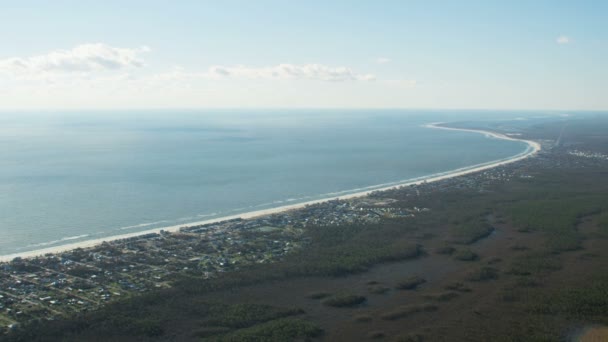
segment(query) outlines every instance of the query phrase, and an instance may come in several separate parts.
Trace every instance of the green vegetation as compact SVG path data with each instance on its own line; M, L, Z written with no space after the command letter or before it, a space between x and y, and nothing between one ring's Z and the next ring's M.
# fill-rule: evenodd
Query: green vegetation
M432 312L438 310L438 306L431 304L426 304L422 305L408 305L399 307L380 316L384 320L394 320L406 317L417 313L424 312Z
M517 288L513 288L507 287L506 288L502 288L499 292L499 298L504 302L508 302L508 303L521 301L522 300L522 296L524 292Z
M311 299L316 299L316 300L325 298L331 296L331 294L326 292L316 292L309 294L307 297Z
M494 257L490 258L487 262L488 265L493 265L499 263L503 262L502 261L502 259L498 257Z
M286 318L288 319L281 319L268 322L248 328L238 330L220 337L221 338L210 338L209 341L242 342L273 341L277 342L316 337L322 334L322 330L317 326L310 322L298 319Z
M498 278L499 274L498 270L496 268L488 267L482 267L472 272L467 275L466 279L470 281L483 281L494 280Z
M198 328L188 331L184 331L182 339L194 337L206 337L214 339L221 336L238 332L242 329L253 328L253 332L258 331L256 327L262 323L265 330L275 326L273 322L302 314L303 310L280 308L266 305L248 304L240 304L230 305L202 301L196 298L188 298L177 293L173 296L158 293L137 297L108 305L102 310L92 312L85 316L78 316L71 320L54 321L50 326L43 321L36 321L30 325L30 329L20 331L17 341L88 340L98 340L98 336L103 336L107 340L114 338L137 340L143 338L147 339L162 338L166 335L167 330L186 319ZM45 332L42 337L37 332L43 327Z
M608 237L608 210L604 210L598 217L597 223L599 230L600 235L603 237Z
M469 249L463 249L459 250L453 254L454 259L462 261L475 261L479 259L479 257L476 253Z
M203 327L199 329L196 329L192 334L193 337L203 338L207 337L216 336L220 336L228 333L232 330L231 329L226 327Z
M516 287L536 287L540 285L538 281L535 279L531 277L521 276L523 277L519 277L515 280L514 285Z
M422 247L405 240L401 240L398 238L408 231L396 222L388 222L381 227L350 226L326 228L311 228L310 235L317 243L304 251L299 255L293 257L298 259L301 265L294 270L291 264L289 272L305 275L323 275L338 276L365 271L373 265L382 262L403 260L418 257L423 253ZM386 236L379 236L386 234L395 238L390 239ZM383 234L378 234L377 231L383 231Z
M478 219L459 224L452 229L452 235L456 243L471 244L489 236L495 229L483 219Z
M396 286L397 289L404 290L411 290L415 289L420 285L426 282L427 281L423 278L418 276L412 276L410 277L405 279L399 282Z
M529 249L528 247L523 245L517 244L512 246L511 245L510 249L516 251L524 251Z
M283 317L297 315L304 313L301 309L279 309L264 305L250 304L238 304L234 305L214 305L210 306L209 318L205 321L208 325L215 326L222 326L236 328L240 328L249 326L253 324L267 321Z
M445 245L445 246L438 247L435 251L435 253L443 255L452 255L456 250L453 246L449 245Z
M327 306L336 307L351 307L356 306L365 302L366 298L362 296L350 294L337 294L323 300L322 303Z
M602 209L598 204L604 200L604 196L586 196L565 197L545 199L541 200L539 199L523 201L516 204L511 207L511 216L514 223L526 231L540 231L548 235L547 246L548 250L554 253L581 249L582 237L576 228L582 217L600 213Z
M425 298L441 302L444 302L449 301L456 298L460 296L461 295L457 292L453 291L445 291L447 292L442 292L433 294L425 295Z
M383 294L387 293L390 289L390 288L380 285L374 285L369 287L368 286L368 291L373 294Z
M368 337L371 339L381 339L385 337L387 335L382 331L372 331L368 333Z
M408 334L406 335L400 336L395 340L398 342L421 342L425 341L425 340L423 336L419 334Z
M368 315L358 315L354 317L354 321L359 322L368 322L372 321L372 317Z
M591 280L585 287L561 289L555 292L547 293L539 300L535 311L543 314L556 315L558 314L577 319L585 319L604 324L608 324L608 274L604 273Z
M514 262L512 262L511 267L508 272L512 274L526 276L531 275L535 275L548 272L560 270L562 268L562 264L560 258L554 254L538 253L529 253L529 254L516 258Z
M454 282L456 283L449 284L446 286L445 287L446 290L451 290L461 292L471 292L472 290L463 283L461 282Z

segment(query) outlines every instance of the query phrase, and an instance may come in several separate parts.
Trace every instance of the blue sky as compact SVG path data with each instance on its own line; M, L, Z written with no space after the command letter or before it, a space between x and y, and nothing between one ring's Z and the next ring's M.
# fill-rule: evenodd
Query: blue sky
M608 110L608 1L151 1L18 1L0 4L0 109L25 108L143 108L286 107L563 109Z

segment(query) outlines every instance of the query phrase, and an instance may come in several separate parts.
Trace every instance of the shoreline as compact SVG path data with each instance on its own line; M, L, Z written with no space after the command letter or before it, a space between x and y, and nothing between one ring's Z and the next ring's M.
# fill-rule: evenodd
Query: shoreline
M408 180L384 187L347 194L265 209L220 217L206 220L150 229L142 231L89 240L29 251L21 252L0 256L0 262L7 262L17 257L30 258L47 254L55 254L79 248L88 248L107 242L130 238L153 233L160 233L160 231L177 232L183 228L215 223L238 218L249 219L273 214L291 210L301 209L309 205L321 203L339 199L348 199L364 197L374 192L383 191L414 185L439 181L485 170L512 163L529 157L541 150L540 144L535 141L515 138L499 133L488 131L472 129L438 126L444 123L430 123L422 127L476 133L502 140L518 141L526 143L528 147L525 151L508 158L470 166Z

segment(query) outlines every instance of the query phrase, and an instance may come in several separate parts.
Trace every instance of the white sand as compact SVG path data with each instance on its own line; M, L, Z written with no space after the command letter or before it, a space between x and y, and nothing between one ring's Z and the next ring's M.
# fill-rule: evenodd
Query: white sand
M158 233L162 230L171 232L175 232L182 228L203 225L238 218L247 219L302 208L308 205L324 202L337 199L348 199L362 197L366 196L373 192L388 190L410 185L434 182L489 169L521 160L537 153L541 148L540 144L534 141L519 139L511 137L498 133L480 130L470 129L451 128L438 126L441 123L433 123L425 126L431 128L479 133L489 137L493 137L499 139L524 142L528 144L529 148L526 152L516 155L511 158L455 170L443 174L439 176L432 176L414 181L409 181L381 188L339 196L321 199L300 203L244 213L201 221L153 229L137 232L90 240L30 251L0 256L0 261L9 261L16 257L28 258L43 255L49 253L59 253L78 248L83 248L92 247L100 244L105 241L111 241L133 237L151 233Z

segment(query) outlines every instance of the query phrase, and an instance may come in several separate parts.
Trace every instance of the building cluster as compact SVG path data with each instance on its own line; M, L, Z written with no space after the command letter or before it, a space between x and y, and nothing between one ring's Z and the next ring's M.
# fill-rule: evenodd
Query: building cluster
M603 160L608 161L608 155L599 152L583 151L577 150L573 150L568 152L568 154L579 157L595 159Z
M190 228L174 233L148 234L127 239L107 242L92 248L74 250L58 254L51 254L29 259L16 258L10 262L0 264L0 325L9 328L20 322L41 318L52 319L73 313L91 310L113 300L160 288L170 287L173 279L180 273L204 278L254 263L270 262L282 257L291 251L300 248L304 241L301 229L286 227L282 228L254 225L247 221L233 220L212 225Z
M383 218L408 217L427 209L404 209L387 206L387 202L369 198L348 201L336 200L308 206L304 208L245 220L235 219L210 224L180 228L179 232L165 232L146 234L131 238L106 242L94 247L26 259L16 258L10 262L0 263L0 325L9 328L21 322L39 318L52 319L73 313L91 310L111 301L155 289L170 287L173 280L180 275L196 276L203 279L253 264L273 262L309 243L304 233L305 227L313 225L327 227L348 224L361 224L378 222Z

